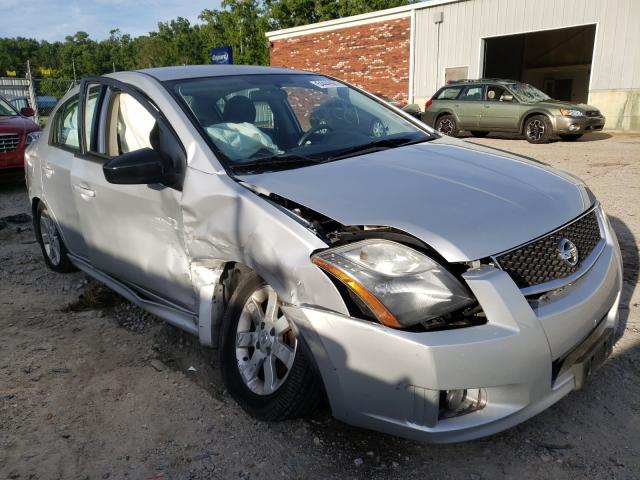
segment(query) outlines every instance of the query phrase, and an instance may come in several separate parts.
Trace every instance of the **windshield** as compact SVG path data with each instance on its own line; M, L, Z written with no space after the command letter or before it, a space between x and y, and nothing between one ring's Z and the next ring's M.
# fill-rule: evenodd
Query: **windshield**
M514 84L509 86L513 92L521 101L526 102L539 102L551 99L550 97L543 92L532 86L528 84Z
M290 168L339 159L346 157L428 140L434 137L375 100L337 81L320 75L282 74L225 76L169 82L169 88L192 114L225 165L232 170L251 173L275 169Z
M6 100L1 97L0 98L0 116L14 116L18 115L18 113Z

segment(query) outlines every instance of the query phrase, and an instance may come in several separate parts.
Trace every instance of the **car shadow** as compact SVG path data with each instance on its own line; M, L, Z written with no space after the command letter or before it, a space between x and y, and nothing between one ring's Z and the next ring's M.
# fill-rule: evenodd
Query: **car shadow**
M616 217L609 216L609 220L618 238L621 250L623 262L623 286L620 303L619 312L620 317L618 330L616 333L616 342L622 336L625 330L629 316L631 305L631 300L639 279L639 270L640 266L638 246L634 235L625 222Z
M522 134L514 133L490 133L485 137L476 137L468 133L464 133L458 138L468 139L485 138L507 140L526 140ZM612 138L611 134L603 132L586 133L584 136L572 142L565 142L567 143L600 141ZM558 137L551 139L550 143L561 142L564 141Z

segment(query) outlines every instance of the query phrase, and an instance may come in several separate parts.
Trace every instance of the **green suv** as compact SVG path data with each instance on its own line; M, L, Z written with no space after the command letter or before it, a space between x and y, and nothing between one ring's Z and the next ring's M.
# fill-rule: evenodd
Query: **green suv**
M461 130L470 131L474 136L483 137L490 132L509 132L522 133L530 143L547 143L555 134L565 141L573 141L581 137L584 133L600 130L604 127L605 119L597 108L584 104L574 104L553 99L531 85L511 80L486 79L452 82L438 90L434 96L426 103L422 121L444 134L456 137Z

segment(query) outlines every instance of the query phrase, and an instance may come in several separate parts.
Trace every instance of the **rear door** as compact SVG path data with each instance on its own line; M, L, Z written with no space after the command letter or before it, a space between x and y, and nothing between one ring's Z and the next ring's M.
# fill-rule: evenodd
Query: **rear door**
M107 78L83 82L82 89L85 100L86 127L83 131L83 154L75 165L72 177L75 199L89 251L90 260L94 267L128 284L151 298L168 301L191 312L195 310L195 297L183 235L182 217L180 208L181 190L160 184L146 185L118 185L107 182L103 172L103 165L112 158L144 148L159 149L162 142L158 141L159 132L168 132L159 124L166 121L156 108L141 94L122 83ZM91 100L99 97L99 105L92 114ZM181 145L175 136L170 141Z
M80 152L79 139L79 96L76 94L68 99L57 111L51 122L48 144L41 147L42 169L42 180L44 196L44 201L57 224L68 250L74 255L84 258L88 257L87 247L82 234L79 217L74 200L73 188L71 180L71 172L75 157Z
M518 129L519 111L517 101L504 86L496 85L488 85L486 89L480 121L480 128L489 130L514 131Z
M471 85L464 88L458 98L454 103L454 108L459 120L459 129L469 130L478 127L482 111L484 100L484 85Z

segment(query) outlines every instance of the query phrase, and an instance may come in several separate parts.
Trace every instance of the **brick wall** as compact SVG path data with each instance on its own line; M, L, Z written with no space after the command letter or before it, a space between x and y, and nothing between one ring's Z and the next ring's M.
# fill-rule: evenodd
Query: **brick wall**
M408 91L409 75L410 18L402 18L324 32L315 33L284 39L274 40L270 49L270 61L272 66L284 67L319 72L337 77L373 93L406 103Z

